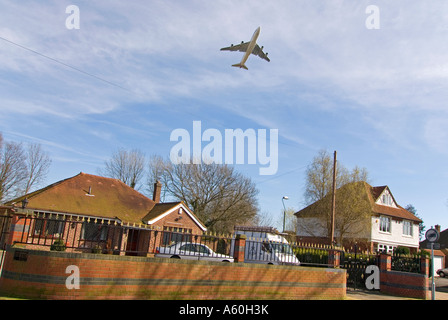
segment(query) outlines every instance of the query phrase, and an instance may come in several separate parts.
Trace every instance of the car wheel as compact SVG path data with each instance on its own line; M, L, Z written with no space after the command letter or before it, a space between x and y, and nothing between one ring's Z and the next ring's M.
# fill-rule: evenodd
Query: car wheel
M181 259L179 256L175 255L173 256L171 256L171 258L176 259Z
M226 262L229 263L231 261L227 260L223 260L222 262Z
M439 275L441 277L445 277L445 273L444 272L440 272Z

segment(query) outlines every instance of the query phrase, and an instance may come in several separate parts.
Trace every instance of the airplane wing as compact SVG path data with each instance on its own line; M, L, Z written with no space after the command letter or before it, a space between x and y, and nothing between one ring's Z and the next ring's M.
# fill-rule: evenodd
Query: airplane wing
M246 52L249 44L249 42L243 43L245 42L240 43L242 44L234 45L233 44L229 47L222 48L219 50L224 51L235 51Z
M269 62L270 62L270 59L268 58L268 54L263 52L262 47L261 49L258 45L258 43L253 50L252 53L252 54L256 55L265 60Z
M222 48L219 50L224 51L235 51L246 52L248 48L249 42L244 43L243 41L241 44L237 45L232 45L229 47ZM270 62L270 59L268 58L268 54L263 52L262 47L260 48L257 43L252 52L252 54L256 55L265 60L269 62Z

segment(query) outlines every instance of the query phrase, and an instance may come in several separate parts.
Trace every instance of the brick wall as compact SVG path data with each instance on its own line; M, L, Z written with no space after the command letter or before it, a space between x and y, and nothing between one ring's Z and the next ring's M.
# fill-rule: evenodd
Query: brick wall
M421 265L421 274L411 273L407 272L393 271L391 269L391 256L388 254L380 254L380 291L387 294L422 299L430 299L431 295L429 284L428 270L429 263L428 258L422 258Z
M0 292L5 295L10 295L34 299L233 299L341 299L345 297L346 289L346 272L342 269L334 269L265 265L257 265L241 263L220 263L171 259L119 256L96 254L43 251L15 248L8 248L0 284ZM80 288L68 290L66 286L66 280L72 274L66 273L66 268L71 265L78 266L80 274Z
M431 296L431 292L429 289L429 282L428 277L422 274L409 273L396 271L382 271L380 275L381 280L380 287L381 292L394 295L399 296L422 299L428 300Z

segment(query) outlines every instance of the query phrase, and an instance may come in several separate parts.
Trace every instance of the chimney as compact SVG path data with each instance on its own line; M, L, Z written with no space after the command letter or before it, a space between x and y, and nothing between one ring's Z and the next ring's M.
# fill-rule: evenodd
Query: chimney
M161 185L160 181L156 181L158 182L154 183L153 200L155 203L159 203L160 201L161 192L162 184Z
M440 235L440 232L441 226L439 225L435 225L435 228Z

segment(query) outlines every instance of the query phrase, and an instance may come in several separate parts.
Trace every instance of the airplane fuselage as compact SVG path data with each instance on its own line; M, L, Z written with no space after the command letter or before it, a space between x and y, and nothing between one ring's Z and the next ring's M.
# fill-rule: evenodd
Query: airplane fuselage
M240 63L240 65L244 65L247 60L254 49L256 45L258 37L260 33L260 27L258 27L255 31L252 37L248 46L248 48L242 59Z

